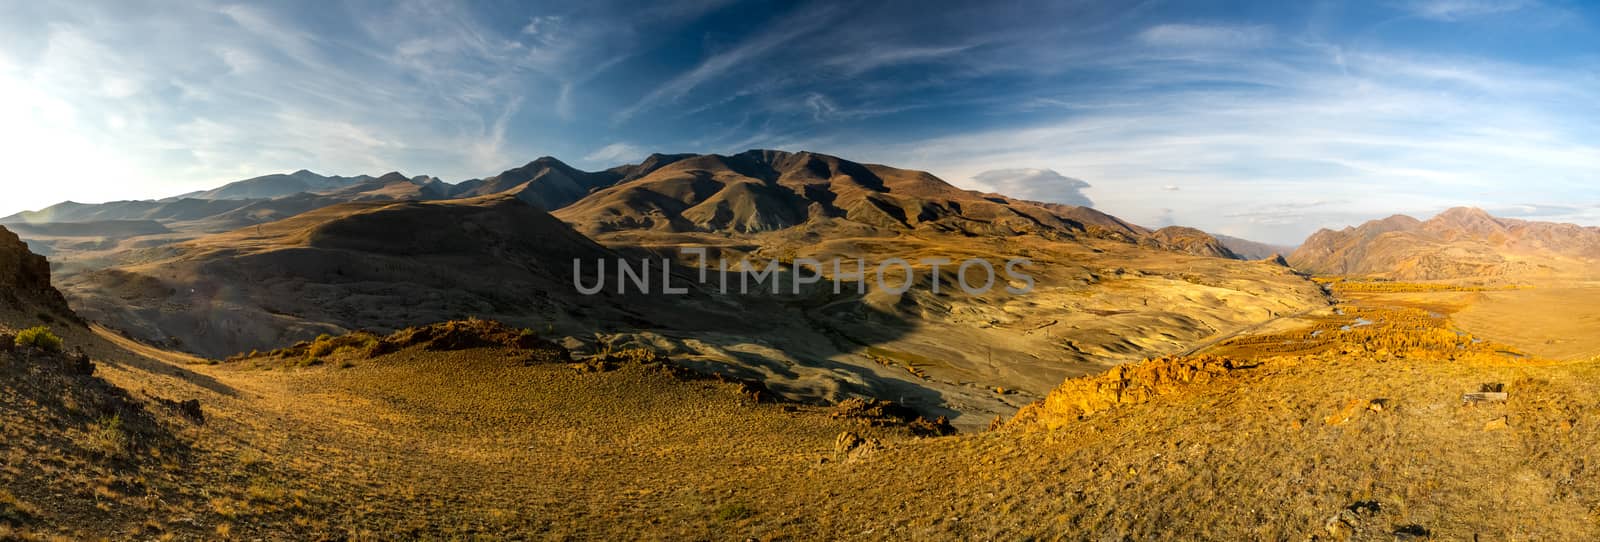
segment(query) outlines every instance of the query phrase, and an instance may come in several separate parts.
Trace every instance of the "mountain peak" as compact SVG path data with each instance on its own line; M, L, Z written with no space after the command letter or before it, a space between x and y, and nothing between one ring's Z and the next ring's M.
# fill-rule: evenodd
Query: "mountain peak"
M392 171L382 175L375 180L385 183L406 182L410 182L412 179L397 171Z
M1506 226L1503 222L1482 209L1474 207L1457 207L1442 212L1426 223L1429 228L1440 233L1457 233L1478 236L1488 235L1504 230Z
M556 158L551 156L542 156L528 163L525 167L539 167L558 168L571 169L568 165Z
M1435 219L1454 221L1461 221L1465 220L1469 221L1494 220L1495 218L1485 210L1477 207L1462 206L1449 209L1435 216Z

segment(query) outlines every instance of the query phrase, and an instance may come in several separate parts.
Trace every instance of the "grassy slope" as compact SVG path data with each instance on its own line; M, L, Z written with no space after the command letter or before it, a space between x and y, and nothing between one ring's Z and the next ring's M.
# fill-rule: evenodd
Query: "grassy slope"
M201 426L152 405L139 423L166 432L173 455L109 463L81 447L15 443L43 441L79 442L98 417L63 413L59 424L35 416L25 403L5 402L8 436L0 480L26 511L21 529L81 537L173 534L175 538L427 538L898 539L1049 538L1393 540L1395 532L1429 532L1442 539L1589 539L1600 535L1600 477L1587 466L1600 443L1600 365L1510 357L1490 343L1387 339L1432 317L1431 329L1449 329L1452 309L1468 305L1476 292L1347 292L1344 319L1378 316L1379 323L1316 336L1321 343L1278 353L1265 345L1308 340L1305 329L1289 326L1215 348L1250 362L1206 382L1167 385L1121 404L1055 419L1048 430L1023 419L998 432L925 440L832 418L816 408L754 403L731 384L688 380L637 365L592 374L561 364L525 365L526 353L497 347L446 353L407 350L374 359L339 358L311 368L261 360L196 366L151 350L137 356L77 329L67 341L89 347L105 377L148 406L158 399L201 398L208 420ZM885 448L848 459L835 453L836 437L846 430L880 438ZM1467 406L1460 397L1486 383L1506 384L1509 402ZM1307 325L1336 330L1334 315L1317 315ZM1439 315L1416 316L1419 305Z

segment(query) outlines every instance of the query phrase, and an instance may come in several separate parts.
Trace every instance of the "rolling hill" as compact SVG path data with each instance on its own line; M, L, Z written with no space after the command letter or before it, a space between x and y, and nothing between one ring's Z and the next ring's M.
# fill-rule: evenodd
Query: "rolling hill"
M63 281L82 314L152 342L181 345L194 352L220 357L327 332L337 333L360 328L393 329L420 322L479 316L526 322L529 315L559 312L557 298L572 291L572 258L609 258L611 253L533 206L507 195L438 202L353 202L329 206L260 226L209 236L146 252L142 263L83 272Z

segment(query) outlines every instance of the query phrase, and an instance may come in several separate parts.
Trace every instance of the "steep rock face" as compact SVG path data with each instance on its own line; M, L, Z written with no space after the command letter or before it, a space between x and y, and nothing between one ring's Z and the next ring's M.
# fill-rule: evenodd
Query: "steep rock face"
M50 266L45 257L34 254L18 236L5 228L0 226L0 305L17 310L40 309L64 316L71 314L63 297L52 285Z
M1314 234L1287 259L1298 269L1323 274L1375 275L1412 280L1505 277L1531 271L1557 273L1593 267L1600 256L1600 228L1588 228L1574 225L1500 218L1476 208L1454 208L1446 211L1425 222L1406 216L1396 216L1337 231L1324 229Z

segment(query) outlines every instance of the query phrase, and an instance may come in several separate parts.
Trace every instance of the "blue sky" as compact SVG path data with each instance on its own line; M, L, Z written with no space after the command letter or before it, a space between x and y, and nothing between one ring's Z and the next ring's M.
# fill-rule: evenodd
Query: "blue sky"
M627 4L429 1L216 3L194 2L0 2L0 150L7 184L0 215L68 199L84 202L162 197L265 173L310 169L327 174L429 173L453 182L492 174L547 154L591 170L636 160L651 152L736 152L751 148L810 150L932 172L959 186L1094 206L1145 225L1183 224L1265 241L1295 244L1313 230L1403 212L1424 216L1454 205L1478 205L1503 215L1600 225L1600 8L1570 1L1402 0L1354 4L1303 2L1040 2L989 6L984 3L734 3L711 0Z

